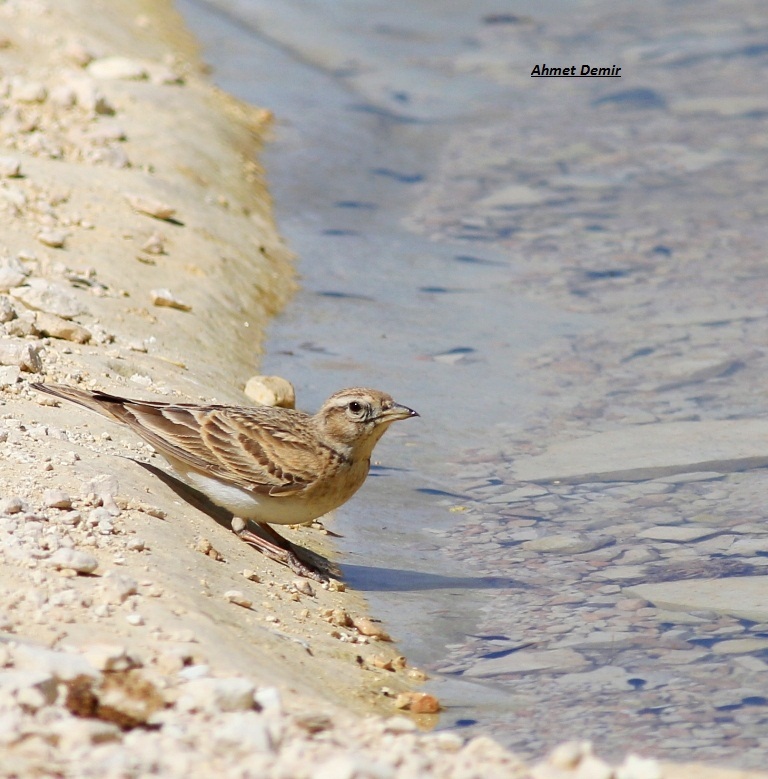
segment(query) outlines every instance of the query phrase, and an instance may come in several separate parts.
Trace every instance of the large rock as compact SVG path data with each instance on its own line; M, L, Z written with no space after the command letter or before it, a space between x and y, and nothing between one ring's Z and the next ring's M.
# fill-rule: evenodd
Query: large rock
M768 576L750 576L713 579L702 579L680 580L649 584L642 584L625 588L624 593L632 597L638 597L653 603L656 607L673 611L709 611L733 616L737 618L763 623L768 621Z
M464 676L471 678L484 678L513 673L526 673L538 671L563 672L584 666L588 663L583 656L571 648L561 648L541 651L524 649L499 657L478 660L475 664L465 671Z
M614 430L555 444L541 455L514 461L514 475L519 481L538 482L562 481L572 483L606 481L638 481L681 473L704 471L732 472L768 465L768 419L743 419L639 425Z

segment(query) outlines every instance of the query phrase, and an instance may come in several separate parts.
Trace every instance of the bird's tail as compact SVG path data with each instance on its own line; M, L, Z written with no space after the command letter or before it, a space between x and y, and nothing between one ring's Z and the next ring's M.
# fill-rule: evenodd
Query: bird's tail
M40 392L46 393L55 397L73 402L85 407L113 420L121 421L121 416L118 412L122 411L125 399L99 391L89 391L66 385L54 384L30 383L30 387Z

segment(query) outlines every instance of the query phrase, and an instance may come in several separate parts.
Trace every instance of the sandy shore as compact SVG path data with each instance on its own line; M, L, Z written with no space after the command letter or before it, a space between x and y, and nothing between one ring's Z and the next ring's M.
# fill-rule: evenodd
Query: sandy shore
M259 556L133 461L151 459L149 450L129 434L84 411L55 406L28 389L28 380L64 381L137 395L244 402L243 385L257 371L263 327L288 300L294 285L291 255L276 232L261 172L253 162L270 119L268 112L238 104L209 85L179 18L166 3L11 0L0 5L0 320L0 438L3 464L0 482L0 776L168 776L395 777L684 777L747 777L747 773L657 765L656 761L629 758L617 774L582 745L566 745L538 766L529 767L489 739L424 733L438 719L432 713L404 715L407 705L428 710L432 701L417 692L423 675L403 660L370 617L359 594L297 580L288 570ZM318 529L297 529L291 537L325 556L333 552Z

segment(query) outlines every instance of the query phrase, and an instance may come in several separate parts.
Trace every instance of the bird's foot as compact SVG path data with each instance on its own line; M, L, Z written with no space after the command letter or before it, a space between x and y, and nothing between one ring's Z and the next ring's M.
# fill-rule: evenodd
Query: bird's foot
M262 523L255 523L267 538L249 530L246 523L238 516L232 519L232 529L239 538L251 546L257 549L268 557L288 567L295 573L300 576L322 582L329 581L329 576L308 562L301 559L291 543L269 526Z

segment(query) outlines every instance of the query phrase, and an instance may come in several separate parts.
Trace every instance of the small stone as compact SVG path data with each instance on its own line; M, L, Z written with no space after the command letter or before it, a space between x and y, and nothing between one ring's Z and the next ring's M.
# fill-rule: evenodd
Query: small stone
M244 393L249 399L260 405L295 409L295 391L293 385L287 380L277 376L253 376L246 383Z
M190 660L189 656L181 652L172 650L164 652L157 656L155 660L155 665L161 674L169 676L174 675L180 672Z
M210 541L204 537L199 537L196 541L194 550L212 558L217 561L223 561L224 559L223 555L215 549Z
M130 376L129 380L134 383L147 388L152 386L152 380L149 376L141 374L134 374Z
M113 120L105 119L107 120L100 120L88 133L88 138L93 142L100 145L105 145L110 143L126 141L127 137L126 133L122 126Z
M329 579L329 581L324 584L324 588L332 592L346 592L346 585L341 581L334 579Z
M375 655L367 660L368 664L372 667L393 672L395 669L391 658L386 658L379 655Z
M261 715L251 711L232 713L226 720L213 731L213 738L220 749L245 751L249 754L272 751L272 740L267 722Z
M16 366L2 366L0 369L0 387L9 387L17 384L20 380L20 368ZM7 439L7 431L0 431L0 435L5 434L6 438L4 439L0 439L2 441Z
M630 753L619 767L615 769L613 776L617 779L663 779L664 773L661 766L657 760L653 758L644 758Z
M263 711L273 712L278 714L282 712L282 699L279 689L275 687L262 687L257 690L254 695L254 700L258 708Z
M244 608L251 608L253 602L248 598L239 590L229 590L224 593L225 600Z
M93 667L99 671L126 671L141 665L131 656L125 646L108 644L95 644L83 648L83 654L86 659Z
M135 614L130 614L126 616L126 620L130 625L135 626L141 626L145 624L144 618L139 614L133 613Z
M12 651L14 667L20 670L40 672L52 675L59 682L70 682L83 677L97 679L99 674L83 655L77 653L57 651L32 645L18 644Z
M86 497L95 495L98 501L110 517L116 517L120 515L121 511L115 501L115 497L118 493L119 489L119 482L115 476L108 474L102 474L91 479L81 485L81 496ZM100 515L99 521L107 516Z
M16 158L5 156L0 156L0 178L16 178L21 176L21 162Z
M23 670L17 668L13 670L0 670L0 693L9 693L21 707L35 711L45 706L50 706L55 702L57 695L57 680L49 671Z
M437 698L427 693L410 691L398 694L395 699L395 706L400 709L406 709L417 714L434 714L439 712L442 708Z
M406 733L412 733L418 729L418 725L411 719L401 715L398 715L387 718L383 723L384 732L397 734ZM441 735L448 735L447 732Z
M88 73L95 78L107 80L139 80L146 79L148 74L144 65L137 60L119 56L111 56L92 60L86 67Z
M112 519L110 514L103 506L90 511L87 516L86 522L89 527L94 527L101 526L105 523L107 523Z
M69 321L50 313L39 311L35 323L37 331L43 335L80 344L88 343L91 339L92 334L88 329L76 323Z
M63 547L56 550L48 559L49 564L60 570L72 570L78 573L87 574L93 573L98 568L98 560L93 556L83 551Z
M183 78L168 66L155 64L151 64L147 66L150 82L159 85L173 85L183 83Z
M74 106L78 100L74 89L69 84L61 84L52 88L49 92L49 102L60 108L68 109Z
M67 289L58 284L48 282L42 279L33 278L28 281L27 286L17 288L10 291L11 295L29 308L38 311L48 312L64 319L71 319L85 312L84 308L78 299Z
M166 253L165 246L165 238L159 233L155 232L142 244L141 249L144 252L154 255L162 255Z
M52 248L63 248L68 235L66 232L49 228L45 228L37 234L37 240L43 244Z
M663 525L649 528L636 534L638 538L679 543L686 543L705 538L719 532L719 528L711 528L682 525L682 526Z
M210 669L208 665L204 664L195 664L183 667L178 674L179 678L184 681L191 681L204 678L209 678L210 674Z
M205 678L189 681L183 688L177 705L180 709L188 711L198 710L226 712L245 711L254 708L254 697L255 685L247 679L236 677L228 678Z
M595 550L614 542L614 538L609 536L597 537L589 537L572 534L556 534L524 542L521 546L527 550L542 553L580 554Z
M95 719L86 719L77 717L59 720L50 726L50 734L55 737L58 749L68 752L103 744L120 741L122 730L115 724Z
M126 194L125 196L132 208L137 212L165 221L173 219L176 213L176 209L158 200L153 198L135 194Z
M189 311L192 309L191 305L185 303L176 297L171 291L166 288L158 288L150 291L152 302L155 306L172 308L183 311Z
M553 767L563 770L570 770L575 769L584 758L592 755L592 746L590 742L586 741L581 742L573 741L569 741L561 744L554 748L547 758L547 763Z
M0 295L0 324L6 323L12 320L16 317L16 312L10 299L4 295ZM4 271L8 266L0 266L0 291L6 291L12 287L17 285L23 281L23 276L19 277L15 275L12 282L9 286L5 286Z
M37 336L39 332L36 327L36 317L35 312L25 310L16 318L6 324L5 331L8 335L17 338L25 338Z
M231 521L231 528L234 533L238 535L242 533L248 525L245 520L240 517L234 516Z
M261 581L260 576L256 572L249 569L244 569L241 573L243 577L253 582L259 583Z
M78 106L89 113L99 115L115 115L115 109L94 82L90 78L78 77L69 80L66 85L73 91Z
M31 81L27 81L15 78L11 84L11 98L16 101L24 103L44 103L47 97L47 91L45 87L41 82Z
M0 500L0 514L11 515L27 510L27 505L19 496L10 496L7 498Z
M112 570L106 573L102 580L103 587L109 603L118 604L124 603L130 596L135 595L138 591L138 583L132 576Z
M325 609L321 615L325 620L334 625L342 627L352 627L352 620L348 613L342 609Z
M64 52L65 56L73 63L79 67L84 68L96 58L94 53L83 42L73 41L66 45Z
M587 664L586 659L581 654L569 648L543 650L523 649L501 657L483 658L476 661L464 674L467 678L486 678L504 674L517 673L528 673L543 670L552 669L563 671L577 669Z
M312 597L316 594L310 582L306 579L295 579L293 583L294 588L300 593Z
M41 373L43 368L40 354L40 347L31 343L15 340L0 340L0 365L4 365L17 366L20 370L32 373Z
M391 638L380 623L377 623L367 617L354 617L352 620L352 625L361 635L375 638L381 641L391 641Z
M370 771L372 767L369 762L366 766L361 765L361 761L350 756L344 754L329 757L313 767L313 779L355 779L362 776L368 775L372 775ZM375 775L378 777L382 775L378 771Z
M43 497L43 503L47 508L66 509L72 509L72 500L67 493L60 489L55 488L45 490Z

